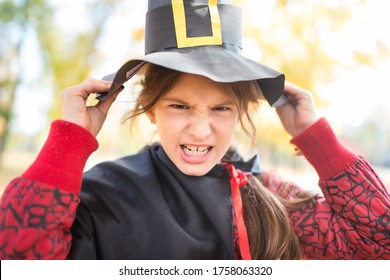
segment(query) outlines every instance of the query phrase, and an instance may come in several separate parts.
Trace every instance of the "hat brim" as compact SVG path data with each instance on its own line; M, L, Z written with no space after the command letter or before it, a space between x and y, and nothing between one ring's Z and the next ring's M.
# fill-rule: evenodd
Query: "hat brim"
M133 76L147 63L151 63L185 73L201 75L206 77L214 81L224 83L242 81L250 81L255 80L258 84L265 98L272 107L280 106L285 103L287 99L284 95L284 86L285 76L273 69L249 59L237 53L229 51L219 46L204 46L181 49L174 49L148 54L140 58L128 61L114 74L104 78L114 81L108 93L97 97L99 100L103 100L113 93L123 84Z

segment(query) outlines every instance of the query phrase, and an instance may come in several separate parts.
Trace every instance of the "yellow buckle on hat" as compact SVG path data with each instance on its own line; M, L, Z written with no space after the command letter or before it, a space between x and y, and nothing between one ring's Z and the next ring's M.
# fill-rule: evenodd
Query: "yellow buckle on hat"
M191 37L187 37L185 12L183 0L172 0L172 7L175 27L176 37L178 48L182 48L189 47L207 45L222 45L222 40L221 25L218 10L217 4L217 0L209 0L208 3L210 15L211 25L213 35L211 36Z

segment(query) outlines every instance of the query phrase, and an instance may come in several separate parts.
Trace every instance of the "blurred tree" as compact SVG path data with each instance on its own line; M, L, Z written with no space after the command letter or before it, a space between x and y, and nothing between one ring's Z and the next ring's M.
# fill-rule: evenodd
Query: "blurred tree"
M20 84L23 64L21 55L22 47L25 42L27 32L33 30L39 33L46 29L47 25L51 20L52 14L52 10L45 0L30 0L18 1L4 0L0 2L0 59L0 152L0 165L1 163L1 156L5 148L9 133L9 123L12 117L12 110L18 85Z
M88 77L97 54L96 49L96 44L102 32L105 21L120 1L112 0L83 2L79 5L85 5L86 16L89 23L89 29L75 32L69 36L65 36L54 20L55 10L44 0L21 1L4 0L0 2L0 55L1 59L0 68L0 157L5 148L9 133L9 127L12 116L12 110L18 86L20 85L23 66L22 55L22 48L26 41L28 32L32 33L37 39L39 52L43 59L45 73L52 78L53 92L58 93L67 86L76 84ZM60 113L59 98L54 98L54 103L51 112L51 118L58 118ZM69 17L69 21L75 20Z
M365 6L365 0L340 1L330 3L318 0L276 0L267 13L262 12L261 16L245 17L244 34L246 38L261 50L261 62L274 68L285 74L287 79L296 84L313 92L317 106L323 105L323 101L316 94L316 89L334 79L335 70L341 63L324 48L324 39L326 35L338 33L351 19L355 8ZM290 157L292 150L288 143L289 136L284 132L282 126L276 121L267 117L259 122L260 133L258 135L258 147L263 147L262 153L277 153L279 158L285 156ZM357 50L351 49L353 60L348 67L355 67L361 65L370 65L380 61L388 54L388 50L384 50L382 45L378 43L378 52L372 53L365 53ZM263 5L254 0L242 0L245 8L244 13L251 14L255 11L262 11L255 7ZM260 110L266 111L269 109L261 107ZM337 43L343 45L343 40ZM343 38L346 42L349 38Z
M88 22L88 28L83 30L75 31L69 36L64 36L64 33L58 28L51 28L40 34L40 41L42 42L45 59L48 63L47 68L53 78L53 90L56 95L51 112L51 118L56 119L60 117L60 102L59 93L67 87L77 84L89 77L91 69L93 69L93 65L98 59L98 53L96 45L103 31L105 23L120 1L114 0L93 0L95 1L82 2L78 5L85 5L85 17L83 20Z

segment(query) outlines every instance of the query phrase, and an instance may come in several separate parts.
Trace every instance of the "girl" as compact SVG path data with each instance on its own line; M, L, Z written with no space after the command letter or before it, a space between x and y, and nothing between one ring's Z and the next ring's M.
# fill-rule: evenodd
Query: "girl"
M248 134L254 137L255 129L248 110L250 105L256 105L261 98L257 83L253 81L219 83L202 76L175 71L148 63L142 83L143 89L129 118L145 113L156 127L161 142L146 147L137 154L114 161L100 164L81 175L88 156L99 146L95 138L102 126L109 109L119 91L92 107L86 107L85 102L90 93L107 91L111 86L111 82L89 79L76 86L65 89L62 94L62 119L54 122L47 140L36 160L22 176L13 180L4 192L1 203L0 226L0 255L2 259L273 259L390 259L390 225L389 218L390 200L382 183L365 159L350 151L339 142L324 118L318 119L310 92L286 82L284 92L288 102L276 109L287 132L293 137L291 141L315 168L319 176L323 196L309 196L296 186L266 172L259 172L255 160L244 162L236 152L229 150L236 126L241 125Z

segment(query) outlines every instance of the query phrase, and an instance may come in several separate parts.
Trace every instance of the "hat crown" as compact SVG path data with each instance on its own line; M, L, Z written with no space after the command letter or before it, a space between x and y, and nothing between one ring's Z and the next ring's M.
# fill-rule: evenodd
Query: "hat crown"
M217 45L240 54L242 43L242 20L241 9L231 4L232 0L149 0L148 5L148 11L146 15L145 34L145 53L148 54L153 52L162 51L169 49L178 49L199 46L213 46Z

